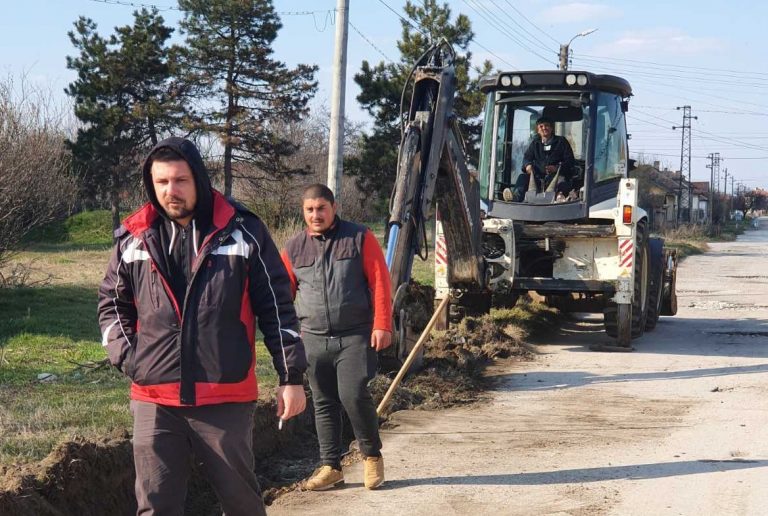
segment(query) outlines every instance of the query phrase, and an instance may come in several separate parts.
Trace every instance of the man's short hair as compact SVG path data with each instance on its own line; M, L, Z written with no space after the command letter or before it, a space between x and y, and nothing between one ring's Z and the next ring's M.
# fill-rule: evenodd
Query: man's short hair
M326 200L330 203L333 204L335 201L333 192L325 185L318 183L307 186L302 195L302 201L312 199L316 199L321 198Z
M170 147L161 147L150 154L147 160L150 167L155 162L164 162L183 161L187 161L181 154Z
M540 124L547 124L554 127L554 123L552 119L546 116L542 116L537 119L536 123L537 127Z

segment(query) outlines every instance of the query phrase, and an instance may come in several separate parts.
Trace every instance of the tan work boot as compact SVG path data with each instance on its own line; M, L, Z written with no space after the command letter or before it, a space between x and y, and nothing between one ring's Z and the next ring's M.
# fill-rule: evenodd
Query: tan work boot
M305 489L313 491L323 491L344 483L343 471L335 469L329 465L324 465L319 467L305 483Z
M366 457L364 460L364 484L367 489L376 489L384 483L384 464L383 457Z

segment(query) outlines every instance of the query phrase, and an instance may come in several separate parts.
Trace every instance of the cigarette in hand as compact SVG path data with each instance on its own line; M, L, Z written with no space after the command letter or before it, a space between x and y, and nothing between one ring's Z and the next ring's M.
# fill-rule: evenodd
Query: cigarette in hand
M283 424L283 420L281 417L279 420L278 426L278 430L282 430Z

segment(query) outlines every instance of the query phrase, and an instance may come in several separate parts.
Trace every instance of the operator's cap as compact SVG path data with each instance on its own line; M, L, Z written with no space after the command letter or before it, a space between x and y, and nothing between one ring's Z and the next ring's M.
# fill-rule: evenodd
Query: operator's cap
M549 126L554 126L554 123L552 119L546 116L540 116L536 121L536 125L543 124L545 123L551 125Z

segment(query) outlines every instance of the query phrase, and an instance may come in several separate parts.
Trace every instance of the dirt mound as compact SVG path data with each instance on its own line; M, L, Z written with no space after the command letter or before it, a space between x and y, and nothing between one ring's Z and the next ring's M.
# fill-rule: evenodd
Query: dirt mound
M56 516L74 514L89 515L114 514L118 515L135 513L135 502L133 494L133 481L134 475L130 441L126 438L92 442L79 438L64 444L39 463L18 467L4 467L0 473L0 515L31 516Z
M479 393L486 387L482 377L482 370L491 360L516 356L524 359L531 356L531 352L524 342L531 329L545 326L556 318L557 312L538 304L521 301L518 307L496 311L480 317L466 317L457 325L444 332L435 332L425 347L423 370L405 379L393 396L383 415L387 415L395 411L416 408L430 409L441 408L477 400ZM378 375L372 384L372 394L377 405L391 384L393 374L386 376Z

